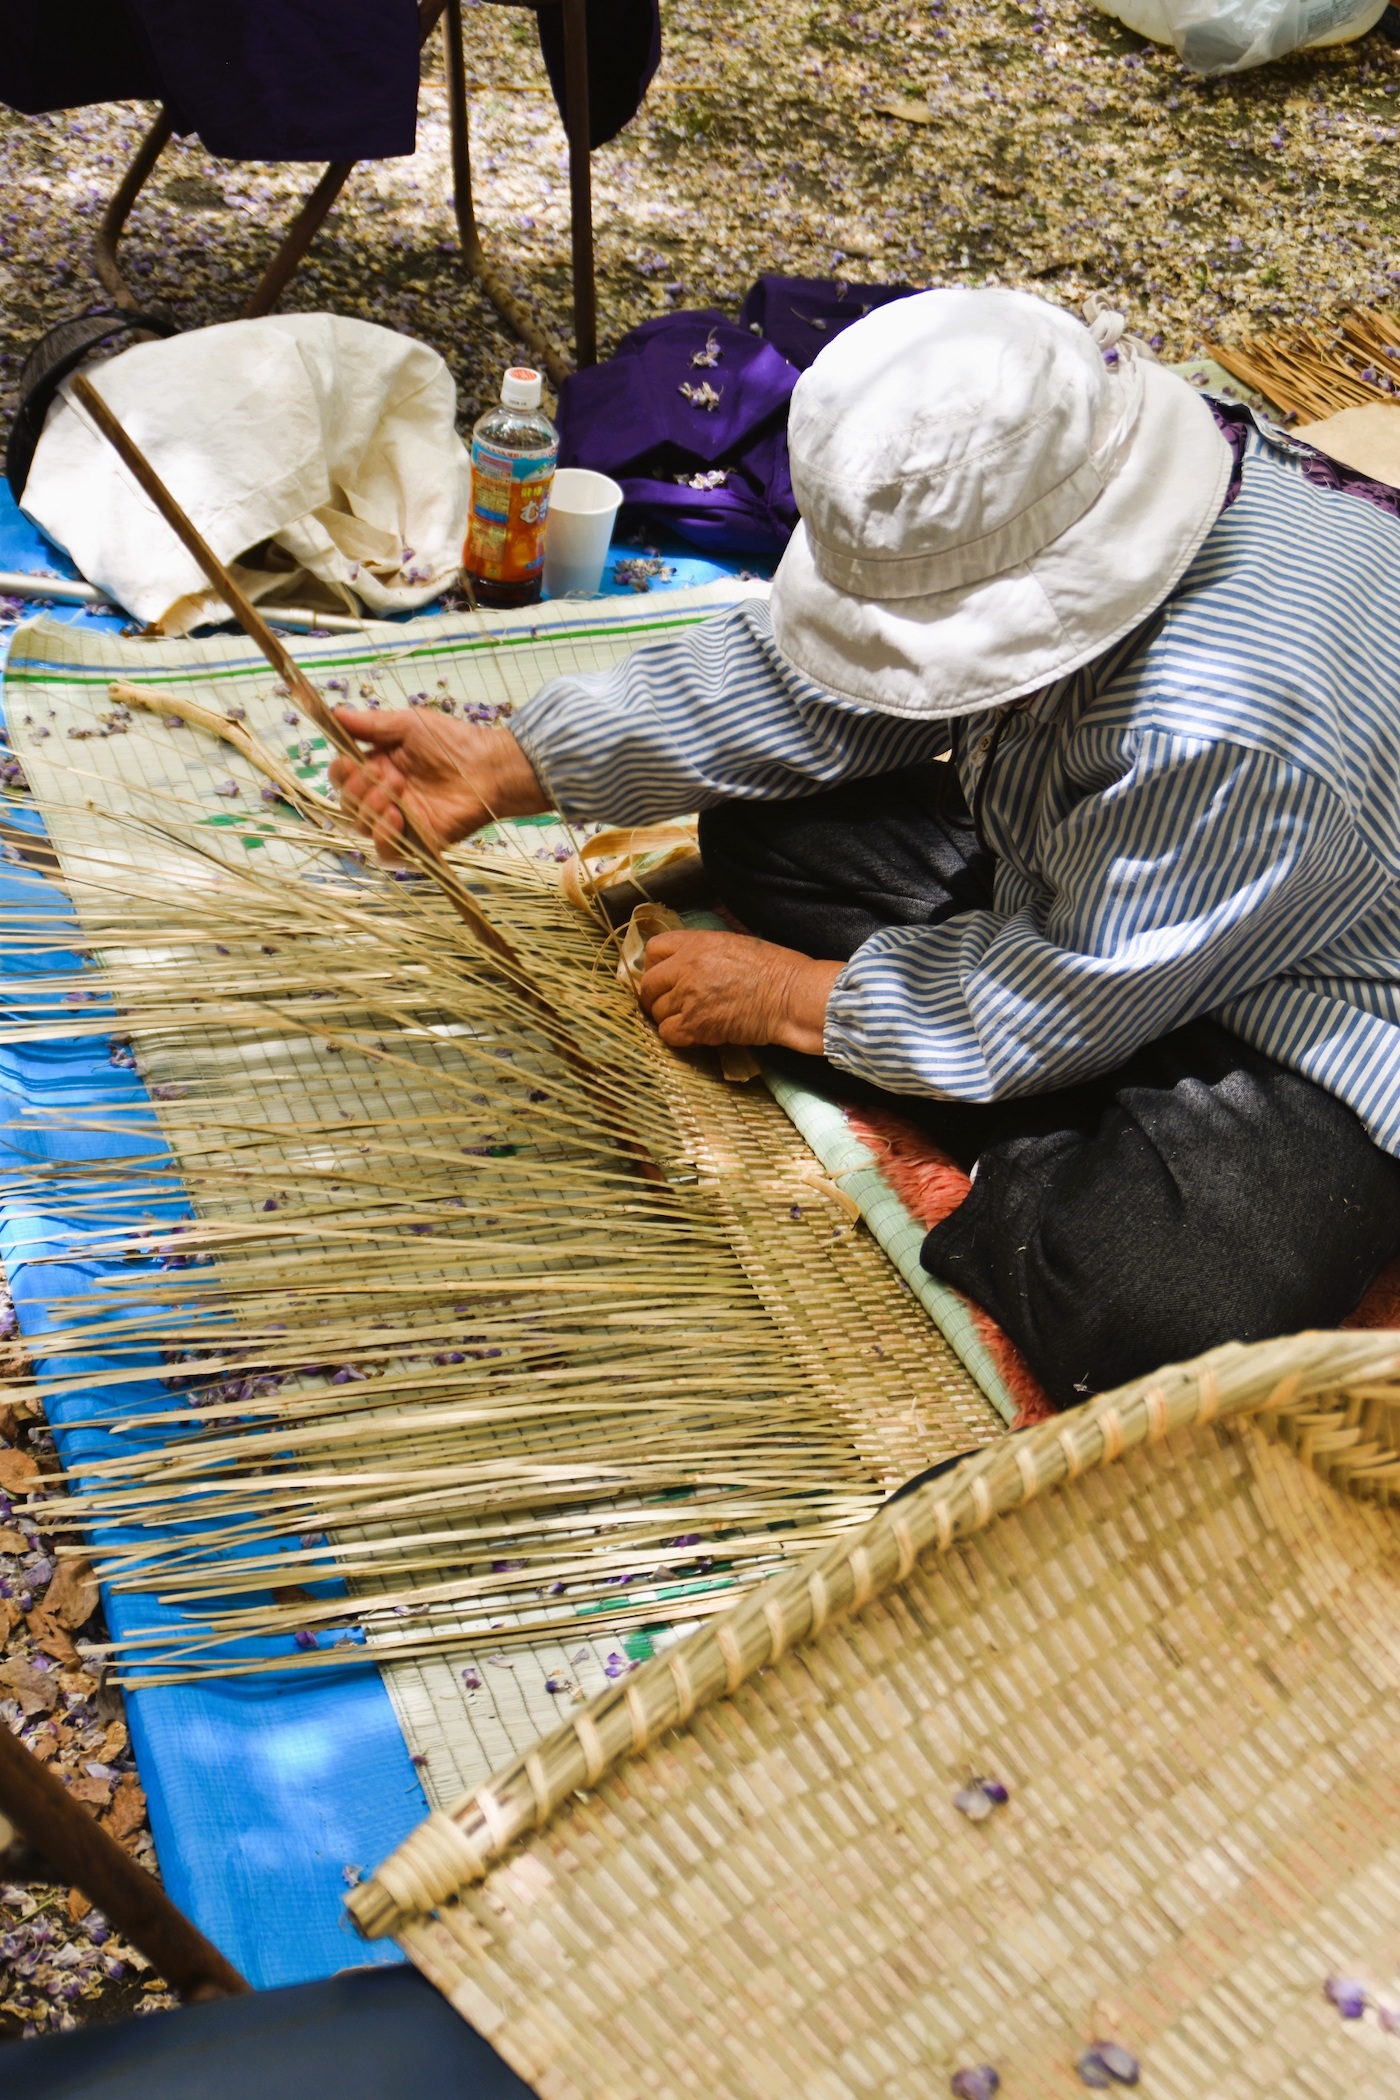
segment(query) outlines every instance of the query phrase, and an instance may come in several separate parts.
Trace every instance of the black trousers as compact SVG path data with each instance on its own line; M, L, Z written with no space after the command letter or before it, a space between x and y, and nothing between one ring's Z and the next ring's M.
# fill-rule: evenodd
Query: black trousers
M395 2100L420 2095L439 2100L534 2100L531 2090L423 1977L406 1966L345 1971L328 1979L0 2046L0 2089L34 2100Z
M1059 1407L1232 1339L1247 1341L1341 1321L1400 1247L1400 1162L1373 1144L1352 1109L1204 1018L1142 1049L1119 1068L1090 1081L988 1105L889 1095L815 1058L765 1052L791 1072L839 1098L897 1109L976 1178L967 1200L924 1241L923 1266L982 1305L1014 1339ZM992 862L978 845L954 767L937 762L789 803L721 805L702 816L699 843L717 893L755 934L820 958L843 959L885 925L931 925L991 902Z

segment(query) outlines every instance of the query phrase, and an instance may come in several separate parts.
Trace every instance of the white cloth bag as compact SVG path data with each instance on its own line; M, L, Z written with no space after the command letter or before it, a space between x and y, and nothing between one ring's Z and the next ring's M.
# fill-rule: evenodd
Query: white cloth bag
M380 614L425 605L453 580L459 566L469 507L470 458L455 430L456 388L447 366L435 350L393 331L341 316L313 314L238 321L138 345L86 373L215 551L254 599L330 603ZM65 388L49 413L24 490L22 508L71 556L82 574L147 624L174 635L228 616L192 559ZM281 550L249 564L239 560L266 542Z

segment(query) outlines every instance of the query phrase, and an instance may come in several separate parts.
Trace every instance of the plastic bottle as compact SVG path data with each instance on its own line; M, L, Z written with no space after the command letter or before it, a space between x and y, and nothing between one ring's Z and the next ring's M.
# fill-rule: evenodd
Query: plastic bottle
M534 369L519 367L505 371L499 406L486 411L474 425L471 442L471 506L462 575L480 604L515 608L535 602L541 596L546 516L558 452L558 432L541 408L542 376Z

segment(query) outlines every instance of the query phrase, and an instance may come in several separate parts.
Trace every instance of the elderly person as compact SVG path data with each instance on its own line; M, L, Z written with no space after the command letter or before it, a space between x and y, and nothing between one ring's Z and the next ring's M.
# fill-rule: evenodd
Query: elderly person
M649 945L642 998L669 1044L759 1044L840 1092L900 1109L975 1177L967 1201L925 1240L924 1265L986 1307L1015 1339L1057 1405L1221 1342L1340 1321L1400 1246L1400 521L1301 446L1208 400L1134 351L1030 296L941 290L872 313L831 344L795 389L789 429L801 522L770 595L595 675L553 681L494 732L404 713L342 716L373 755L333 770L366 831L391 852L399 804L446 842L497 816L559 809L572 819L643 823L699 808L701 850L714 887L752 936L699 931L664 935Z

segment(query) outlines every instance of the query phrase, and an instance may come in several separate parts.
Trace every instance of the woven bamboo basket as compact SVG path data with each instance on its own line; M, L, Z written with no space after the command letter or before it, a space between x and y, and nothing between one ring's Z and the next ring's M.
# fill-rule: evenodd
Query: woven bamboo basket
M612 1688L447 1813L436 1812L349 1902L362 1932L391 1934L545 2100L911 2100L948 2091L959 2071L993 2067L1005 2100L1082 2093L1081 2053L1105 2040L1141 2063L1141 2091L1162 2100L1324 2100L1400 2093L1400 1534L1400 1332L1320 1334L1212 1352L988 1448L759 1589ZM1324 1988L1339 1975L1365 1986L1366 2010L1346 2018ZM975 1779L993 1779L1009 1796L995 1808Z

